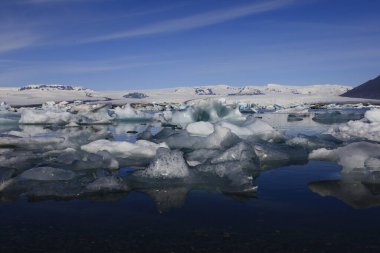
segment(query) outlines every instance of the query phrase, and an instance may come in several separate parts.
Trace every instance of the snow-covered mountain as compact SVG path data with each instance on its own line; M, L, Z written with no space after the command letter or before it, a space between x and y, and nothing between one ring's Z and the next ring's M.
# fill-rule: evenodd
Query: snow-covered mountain
M73 91L92 91L92 90L78 86L65 85L57 84L31 84L20 88L19 90L21 91L28 90L39 90L54 91L58 90Z

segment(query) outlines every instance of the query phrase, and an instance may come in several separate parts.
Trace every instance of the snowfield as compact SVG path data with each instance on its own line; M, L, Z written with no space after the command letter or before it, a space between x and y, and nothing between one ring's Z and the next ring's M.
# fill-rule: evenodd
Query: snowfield
M271 84L264 86L254 86L236 87L225 85L204 86L141 90L111 91L94 91L83 88L75 88L71 89L63 88L46 88L46 85L32 86L32 88L21 90L17 88L0 88L0 101L3 101L13 106L25 106L39 104L49 101L73 101L77 100L86 101L92 101L122 105L129 103L183 103L190 101L209 98L214 99L225 98L228 103L253 103L264 106L272 105L276 104L288 107L294 105L316 103L334 103L349 102L353 103L358 101L365 102L370 100L355 99L340 97L339 95L352 88L347 86L333 85L290 86ZM130 96L130 94L139 94L139 96Z

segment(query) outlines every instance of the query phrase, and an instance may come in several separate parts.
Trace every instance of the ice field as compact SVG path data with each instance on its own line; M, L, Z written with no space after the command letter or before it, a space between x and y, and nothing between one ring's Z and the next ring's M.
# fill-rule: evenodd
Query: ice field
M276 104L265 106L241 102L234 103L218 98L197 100L178 104L112 104L88 102L46 102L39 106L13 107L6 103L1 103L0 116L0 203L5 219L0 224L6 227L9 221L20 219L28 221L28 230L40 233L37 242L47 237L56 243L43 246L44 250L56 250L62 242L59 230L48 233L33 222L41 219L40 215L48 215L57 219L49 222L49 226L63 226L60 220L73 224L80 223L77 218L87 212L86 223L80 230L63 229L72 233L71 242L82 243L91 251L135 247L137 242L144 244L141 249L151 250L157 245L167 245L165 251L170 252L171 247L178 249L178 245L167 241L156 233L176 238L181 245L197 245L196 250L207 250L223 244L223 251L230 246L244 251L252 249L252 243L261 249L275 252L283 246L281 238L292 248L300 244L310 248L310 242L317 238L316 247L305 249L316 252L326 243L330 243L331 249L355 246L353 242L347 243L345 238L355 238L357 234L344 235L341 225L354 217L362 219L361 225L354 225L362 231L371 229L368 213L379 208L380 196L377 189L380 184L380 109L374 104L308 104L281 106ZM303 223L312 222L308 215L321 215L326 208L332 208L327 216L336 215L344 209L348 213L332 221L317 217L311 231L290 244L288 236L297 231L305 231ZM22 225L1 232L3 248L12 251L12 244L7 240L16 230L24 246L31 245L30 238L19 231ZM102 231L86 231L96 224L98 220L100 226L114 236L108 243L98 239L107 237ZM321 234L318 227L323 224L330 228L336 239L332 242ZM268 238L281 232L285 230L285 235L271 245L266 245ZM363 251L379 245L368 236L366 246L358 245ZM180 216L189 221L182 221L181 230L173 237ZM96 238L97 244L89 246L86 234ZM284 220L275 222L280 216L292 223L297 230L292 230ZM134 243L129 244L120 237L122 230ZM104 221L102 211L116 219ZM158 241L145 245L146 240L154 240ZM61 208L71 210L63 214ZM122 229L116 223L126 225ZM126 222L134 228L130 231ZM34 208L42 208L37 213ZM350 210L363 210L358 213ZM118 220L125 215L125 220Z

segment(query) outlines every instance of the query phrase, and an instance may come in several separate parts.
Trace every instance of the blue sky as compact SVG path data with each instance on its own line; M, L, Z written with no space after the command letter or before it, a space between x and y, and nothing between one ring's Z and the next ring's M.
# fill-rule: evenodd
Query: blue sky
M107 90L168 87L213 84L248 85L263 85L269 83L296 85L328 83L357 85L380 74L380 1L376 0L187 0L171 1L167 0L1 0L0 5L0 86L18 86L34 83L58 83L83 86L100 90Z

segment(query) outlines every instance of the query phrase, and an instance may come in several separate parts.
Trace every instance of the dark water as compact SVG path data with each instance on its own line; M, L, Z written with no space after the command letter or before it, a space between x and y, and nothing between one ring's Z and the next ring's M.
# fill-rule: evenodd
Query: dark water
M0 252L193 252L379 252L380 248L380 208L376 206L376 201L370 200L372 206L359 209L334 197L323 197L311 191L308 184L315 182L339 180L340 167L332 163L320 162L310 162L306 165L284 167L264 172L257 178L258 192L256 198L242 198L226 195L219 192L191 191L184 197L182 191L178 190L171 192L170 196L157 204L145 193L114 194L88 200L56 201L52 200L29 202L23 197L16 201L8 202L0 202ZM351 201L349 195L346 200Z

